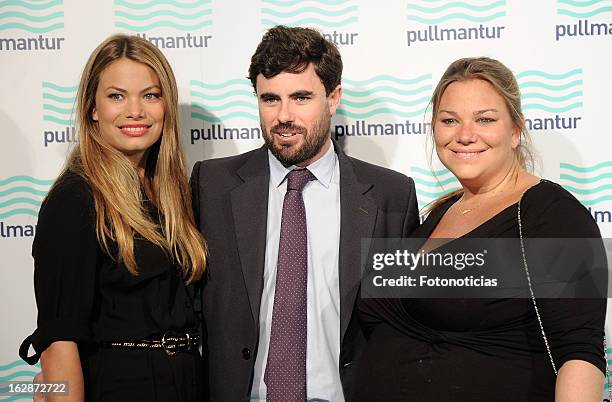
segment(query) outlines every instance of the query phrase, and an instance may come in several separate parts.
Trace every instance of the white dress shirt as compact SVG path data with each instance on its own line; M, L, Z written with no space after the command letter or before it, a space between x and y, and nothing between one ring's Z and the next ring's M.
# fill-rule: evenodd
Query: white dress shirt
M338 159L331 145L323 157L307 167L316 178L305 186L302 192L306 214L308 254L306 377L307 385L307 398L335 402L345 402L339 375L340 327L339 255L340 219L340 177ZM251 401L266 401L266 388L264 377L269 347L275 288L283 202L287 185L286 174L296 166L286 168L268 151L270 174L264 279L259 318L260 322L258 350L254 370L254 377L251 397Z

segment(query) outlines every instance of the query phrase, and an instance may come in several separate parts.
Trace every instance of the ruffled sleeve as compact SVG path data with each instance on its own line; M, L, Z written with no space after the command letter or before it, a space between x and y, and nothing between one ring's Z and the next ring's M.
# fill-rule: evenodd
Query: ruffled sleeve
M73 174L66 174L51 190L40 209L35 237L32 250L34 261L34 285L38 314L36 330L22 342L19 353L26 362L33 364L37 362L42 352L53 342L63 340L87 343L91 340L91 320L94 302L99 249L95 231L95 214L93 199L88 185L82 178ZM30 344L36 352L34 356L27 356Z

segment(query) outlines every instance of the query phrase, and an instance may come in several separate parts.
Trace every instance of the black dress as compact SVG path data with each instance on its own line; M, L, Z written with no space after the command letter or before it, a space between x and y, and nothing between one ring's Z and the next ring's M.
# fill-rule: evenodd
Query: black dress
M368 340L363 358L359 365L355 389L356 401L423 401L513 401L554 401L555 377L530 298L518 299L361 299L358 307L360 319ZM590 362L605 373L603 343L606 299L542 299L537 301L557 369L566 361L576 359ZM599 229L587 210L570 194L557 184L543 180L525 193L521 203L522 225L525 237L600 238ZM464 236L482 238L501 237L518 237L517 204L513 204ZM411 237L427 239L451 205L458 200L456 196L434 210Z
M138 276L131 275L124 266L103 252L96 238L94 202L88 184L79 176L68 173L52 188L40 210L33 250L35 264L34 281L38 312L37 329L22 344L22 358L26 359L25 350L31 343L37 355L26 360L33 362L53 341L66 340L76 342L79 348L85 381L86 401L200 401L203 379L201 358L197 350L169 356L161 350L123 350L99 347L100 342L140 340L162 335L168 330L198 331L193 305L193 290L184 284L174 264L160 248L142 239L135 238L135 254L139 272ZM155 221L158 210L150 203L146 204Z

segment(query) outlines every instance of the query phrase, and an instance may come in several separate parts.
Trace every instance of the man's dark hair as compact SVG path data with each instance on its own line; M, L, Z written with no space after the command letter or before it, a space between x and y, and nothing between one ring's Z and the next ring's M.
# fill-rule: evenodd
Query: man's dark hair
M309 63L313 63L315 71L322 82L328 95L340 84L343 65L340 54L335 44L325 39L320 33L313 29L307 28L276 26L266 32L251 59L248 77L256 91L256 77L260 74L269 79L283 72L300 73L308 67Z

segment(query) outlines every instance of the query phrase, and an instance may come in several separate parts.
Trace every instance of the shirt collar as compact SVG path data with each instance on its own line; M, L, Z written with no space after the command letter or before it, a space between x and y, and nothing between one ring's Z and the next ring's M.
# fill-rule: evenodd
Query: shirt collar
M307 167L308 169L323 186L327 188L329 187L335 168L337 157L332 143L324 155L319 159ZM270 170L270 174L271 182L275 187L279 187L284 181L288 173L292 170L301 168L294 165L286 167L268 150L268 158Z

